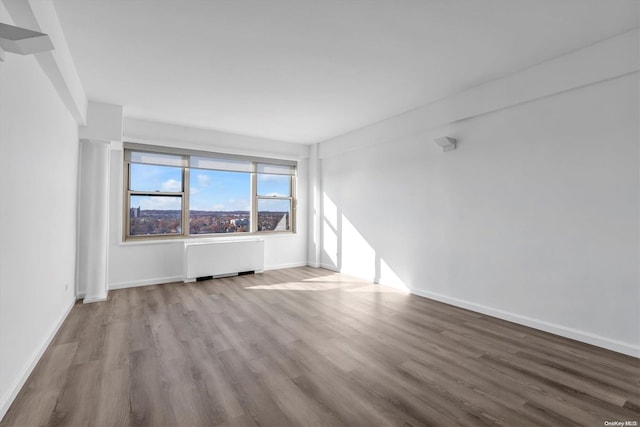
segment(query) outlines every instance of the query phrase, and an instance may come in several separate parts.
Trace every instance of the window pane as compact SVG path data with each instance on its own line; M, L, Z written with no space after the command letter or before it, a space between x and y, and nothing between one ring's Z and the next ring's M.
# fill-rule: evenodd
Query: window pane
M286 231L290 230L291 204L290 200L266 199L258 199L258 231Z
M160 166L156 165L130 164L130 190L135 191L151 191L178 192L182 192L182 168L176 167Z
M245 173L208 170L192 168L190 174L190 234L250 232L251 186L251 173Z
M289 197L291 194L291 177L286 175L262 174L257 174L257 191L259 196L272 197Z
M131 196L129 217L130 225L130 235L134 236L139 235L163 235L182 234L181 223L182 225L182 197L178 196Z

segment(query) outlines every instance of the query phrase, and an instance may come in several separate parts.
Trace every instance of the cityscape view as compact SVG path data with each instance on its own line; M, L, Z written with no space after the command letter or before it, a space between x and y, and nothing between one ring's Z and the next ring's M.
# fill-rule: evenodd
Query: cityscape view
M251 230L250 223L250 211L189 211L189 234L195 235L202 234L233 233L249 232ZM141 209L141 207L131 207L130 212L130 235L134 236L149 235L161 235L182 234L182 212L178 210L165 210ZM258 211L257 226L257 231L286 231L290 229L289 211Z
M252 174L245 172L202 169L191 167L188 187L183 184L183 167L131 163L129 177L130 200L129 235L133 236L156 235L196 235L251 232L252 228L258 231L287 231L291 229L291 202L288 198L292 193L292 182L290 176L264 173L257 173L256 189L252 190ZM188 202L189 230L183 230L182 206ZM257 225L251 227L252 191L257 197L255 208ZM211 159L195 158L199 161L214 161Z

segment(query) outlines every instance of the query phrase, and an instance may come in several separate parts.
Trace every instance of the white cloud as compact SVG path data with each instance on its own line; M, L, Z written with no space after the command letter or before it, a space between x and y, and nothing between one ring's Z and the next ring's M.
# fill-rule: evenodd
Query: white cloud
M202 174L198 174L197 177L198 182L199 186L203 187L207 187L210 183L211 181L211 177L207 175Z
M201 191L196 187L190 187L190 189L189 190L191 195L195 195L199 193Z
M182 191L182 186L180 182L176 180L172 179L170 179L162 183L161 188L162 191L171 192L178 192Z

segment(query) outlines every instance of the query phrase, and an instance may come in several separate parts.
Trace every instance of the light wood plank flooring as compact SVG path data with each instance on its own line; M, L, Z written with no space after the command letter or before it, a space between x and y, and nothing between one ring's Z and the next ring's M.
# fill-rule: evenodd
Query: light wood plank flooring
M473 426L496 425L519 426L603 426L605 421L637 421L640 425L640 365L636 359L372 284L321 269L296 268L187 284L179 283L112 291L107 302L75 306L0 425L5 426L313 426Z

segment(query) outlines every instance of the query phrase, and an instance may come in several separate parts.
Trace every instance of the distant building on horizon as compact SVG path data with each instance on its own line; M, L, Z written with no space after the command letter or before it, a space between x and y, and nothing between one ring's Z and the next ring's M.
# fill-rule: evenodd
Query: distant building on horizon
M247 218L240 218L236 219L233 219L230 221L232 225L234 225L238 227L247 226L249 225L249 219Z
M140 207L135 208L131 207L133 208L130 208L130 218L136 218L140 217Z

